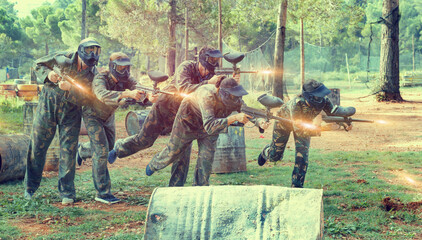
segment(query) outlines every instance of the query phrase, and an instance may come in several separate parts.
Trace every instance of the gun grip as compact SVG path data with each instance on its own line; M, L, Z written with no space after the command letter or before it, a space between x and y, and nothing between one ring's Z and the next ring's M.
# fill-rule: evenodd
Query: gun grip
M242 127L245 125L243 123L236 121L229 126L237 126Z

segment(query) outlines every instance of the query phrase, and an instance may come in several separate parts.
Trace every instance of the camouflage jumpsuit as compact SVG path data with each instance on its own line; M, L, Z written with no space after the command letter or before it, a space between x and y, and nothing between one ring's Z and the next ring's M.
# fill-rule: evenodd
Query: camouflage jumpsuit
M115 149L118 157L120 158L125 157L147 148L151 147L162 131L167 128L172 126L178 109L182 100L181 98L176 97L164 94L163 93L153 105L151 110L146 118L142 127L139 133L122 140L116 141ZM187 94L192 92L202 85L208 84L208 80L214 75L213 73L203 77L200 76L198 68L198 63L194 61L184 61L177 69L171 85L166 88L167 91L179 91ZM179 180L179 176L174 176L176 170L179 171L183 168L183 172L187 174L187 169L189 165L191 146L189 146L182 155L185 160L173 164L172 169L172 175L169 186L176 186L183 185L186 179L185 175L181 182L171 180L175 177Z
M56 126L58 126L60 144L60 153L58 183L58 188L61 198L68 198L75 199L74 177L75 175L75 161L76 151L81 122L81 106L89 103L87 98L83 97L83 93L79 92L72 86L71 91L63 91L55 84L48 80L48 74L55 65L60 66L63 72L77 81L80 85L85 86L89 85L96 73L96 67L89 68L78 72L78 58L77 53L65 53L63 52L41 58L37 60L35 69L39 83L44 84L39 100L38 106L33 121L33 130L31 136L31 141L29 146L25 178L25 188L27 192L34 193L40 185L43 169L45 164L47 151L55 135L56 130Z
M180 161L184 165L189 165L189 162L182 162L187 160L180 157L183 152L190 147L193 140L197 140L198 144L198 157L194 177L193 186L205 186L209 185L209 179L213 163L216 144L219 134L228 132L228 125L227 118L232 112L222 102L214 85L207 85L199 88L183 100L176 117L171 134L170 140L165 149L155 155L149 165L153 171L162 169L172 163L174 164ZM178 169L174 171L170 184L178 183L183 185L186 179L187 170L183 169Z
M308 165L308 155L310 143L310 133L289 124L276 121L274 125L272 142L269 149L269 161L278 161L283 158L283 154L291 132L293 131L293 135L295 140L295 147L296 151L295 160L295 164L292 175L292 187L303 187ZM301 96L297 96L283 105L277 113L278 116L289 119L295 120L300 119L306 122L311 122L321 111L309 106L305 99ZM325 103L322 109L327 115L331 115L331 112L334 106L326 96L324 99Z
M113 148L115 140L115 118L114 111L118 108L121 94L125 89L134 90L138 82L131 77L125 82L121 82L117 83L113 80L109 71L105 71L97 75L94 79L92 85L92 90L98 99L110 107L105 117L100 117L91 107L85 106L82 109L82 114L84 122L85 123L90 142L82 143L78 150L82 158L92 157L92 174L95 188L97 191L97 196L102 197L110 194L111 184L109 173L107 166L107 160L108 152Z

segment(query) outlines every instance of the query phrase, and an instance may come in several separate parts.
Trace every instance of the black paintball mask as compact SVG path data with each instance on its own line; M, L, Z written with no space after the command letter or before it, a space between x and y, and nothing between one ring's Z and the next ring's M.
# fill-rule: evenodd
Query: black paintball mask
M224 105L229 109L234 111L235 110L240 109L241 106L243 101L242 100L242 96L247 95L248 93L242 86L238 84L236 80L232 78L226 78L222 80L222 81L219 88L219 95Z
M131 63L129 58L127 57L122 57L117 59L116 59L109 62L109 70L112 75L116 78L118 82L125 82L129 79L130 75L130 68L132 64Z
M97 65L101 51L101 49L100 44L96 41L92 39L83 39L79 45L78 50L78 54L81 59L87 66L92 67L96 65Z
M309 104L309 105L317 110L322 110L325 104L325 96L329 94L331 92L327 87L326 89L325 85L315 80L310 80L304 83L302 90L302 95Z
M210 48L199 55L199 61L203 67L204 66L209 72L209 74L214 74L215 68L219 66L219 59L224 57L223 56L222 53L218 50Z

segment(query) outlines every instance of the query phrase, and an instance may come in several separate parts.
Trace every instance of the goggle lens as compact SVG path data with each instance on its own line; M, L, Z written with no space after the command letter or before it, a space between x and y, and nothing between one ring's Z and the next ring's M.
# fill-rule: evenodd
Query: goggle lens
M121 74L123 74L130 71L130 66L124 66L116 65L116 71Z
M211 64L213 66L214 66L218 65L219 59L219 58L212 57L208 57L207 62Z
M97 46L89 46L84 48L85 53L90 54L93 52L95 55L99 55L101 52L101 48Z

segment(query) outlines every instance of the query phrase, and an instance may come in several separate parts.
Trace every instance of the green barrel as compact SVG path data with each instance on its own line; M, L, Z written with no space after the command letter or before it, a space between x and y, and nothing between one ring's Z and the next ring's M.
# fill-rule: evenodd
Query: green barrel
M239 172L246 171L245 137L244 132L244 127L236 126L229 126L227 133L223 133L219 135L216 145L216 150L214 155L214 159L212 167L212 173L224 173Z
M0 183L11 180L20 179L24 178L26 167L27 152L30 140L29 136L25 135L0 135Z
M169 239L176 240L183 239L276 239L294 239L307 240L322 239L323 229L323 189L288 188L275 186L206 186L208 187L156 188L152 193L147 213L144 240Z

